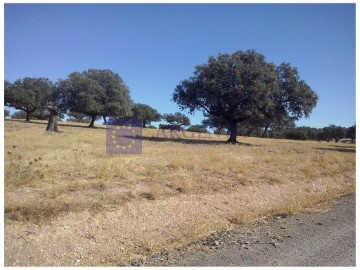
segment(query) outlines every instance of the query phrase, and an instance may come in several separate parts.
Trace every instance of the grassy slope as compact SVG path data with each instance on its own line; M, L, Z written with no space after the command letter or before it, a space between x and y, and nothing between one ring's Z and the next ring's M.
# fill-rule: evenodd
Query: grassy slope
M98 213L108 213L131 207L135 208L148 203L159 206L164 202L173 202L183 199L208 202L209 206L217 198L232 198L222 211L227 211L228 215L226 219L229 224L237 224L250 221L262 215L283 212L292 213L314 204L320 200L330 199L337 195L354 192L355 188L355 145L320 142L306 142L239 137L242 144L236 145L223 144L227 137L198 138L198 134L186 133L187 138L164 139L157 130L143 129L144 137L142 155L106 155L105 150L105 130L65 126L60 126L61 134L45 133L45 126L40 122L32 124L15 121L5 121L5 211L6 233L14 222L23 222L20 224L48 224L55 218L80 216L85 212L94 215ZM218 227L224 229L224 224L216 223L205 227L205 218L191 225L181 228L187 235L180 237L183 243L206 234ZM170 242L165 240L151 248L151 252L169 246ZM167 213L164 204L161 212ZM256 196L248 196L252 191ZM242 199L238 194L245 194Z

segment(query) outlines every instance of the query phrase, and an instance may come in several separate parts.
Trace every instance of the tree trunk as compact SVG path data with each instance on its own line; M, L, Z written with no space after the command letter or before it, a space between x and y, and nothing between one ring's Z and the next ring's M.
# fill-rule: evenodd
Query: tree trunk
M269 125L266 125L264 128L264 133L263 131L262 137L265 138L267 131L269 127Z
M26 121L29 122L30 120L30 116L31 112L30 111L26 111Z
M96 119L97 114L96 116L96 114L92 114L91 117L92 117L89 127L94 128L94 123Z
M60 111L58 107L52 104L49 104L47 107L47 108L50 112L50 114L46 131L54 132L58 132L57 122L58 120L58 116Z
M230 136L227 142L229 143L236 144L237 142L237 123L231 123L229 127L230 131Z
M24 111L26 112L26 121L28 121L29 123L30 119L30 115L37 109L35 108L33 109Z
M253 127L251 127L247 130L246 135L249 137L251 137L251 135L253 131Z
M106 120L106 116L103 116L104 124L106 125L107 124Z

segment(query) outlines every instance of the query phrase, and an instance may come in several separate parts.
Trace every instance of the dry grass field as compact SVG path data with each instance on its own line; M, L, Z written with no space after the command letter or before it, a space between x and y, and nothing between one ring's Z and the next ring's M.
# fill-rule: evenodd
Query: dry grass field
M4 183L5 219L5 265L60 266L122 265L131 259L174 248L207 235L217 230L226 230L265 216L294 213L312 208L319 202L327 201L341 195L355 192L355 145L320 142L294 141L239 137L240 145L225 145L226 136L215 136L198 138L198 134L187 133L187 138L165 138L155 129L143 129L142 154L118 155L105 154L105 128L91 129L72 126L59 126L61 133L46 133L44 122L26 123L19 121L5 121Z

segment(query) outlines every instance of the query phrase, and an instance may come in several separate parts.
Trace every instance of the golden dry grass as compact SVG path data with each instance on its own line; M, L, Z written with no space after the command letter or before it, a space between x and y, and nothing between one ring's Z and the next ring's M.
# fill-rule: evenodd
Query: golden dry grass
M61 133L46 133L44 122L26 123L22 121L5 121L4 175L5 223L5 265L59 266L80 265L120 265L134 258L141 258L152 253L171 249L196 240L218 230L224 230L265 217L280 214L293 214L311 209L319 203L328 201L338 196L355 192L355 145L318 142L279 140L239 137L240 145L225 145L226 137L211 136L186 133L174 138L163 138L160 131L152 129L143 129L142 154L124 155L107 155L105 149L106 130L102 127L95 129L82 128L72 124L59 127Z
M47 133L43 124L26 123L19 121L5 121L5 219L21 221L41 222L69 212L77 212L86 210L97 211L104 211L123 206L127 202L141 200L158 200L182 194L199 194L226 193L243 186L279 185L284 188L291 183L311 182L324 177L334 178L346 175L353 180L355 172L355 145L322 142L303 142L242 137L238 139L244 144L234 145L224 144L225 136L199 139L197 134L186 133L188 138L175 138L171 140L164 139L157 130L143 129L144 138L142 154L134 155L106 155L105 150L105 129L91 129L67 126L60 126L61 133Z

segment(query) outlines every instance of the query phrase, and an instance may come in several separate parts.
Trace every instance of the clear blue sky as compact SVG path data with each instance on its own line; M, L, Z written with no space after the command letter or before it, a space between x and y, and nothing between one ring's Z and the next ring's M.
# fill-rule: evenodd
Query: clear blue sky
M5 79L12 81L26 76L35 77L46 77L54 81L65 78L73 71L83 71L90 68L101 69L110 69L119 74L130 88L131 96L135 102L149 104L161 113L172 113L180 111L175 103L170 100L174 89L181 80L189 78L193 73L195 66L206 62L209 56L215 56L221 53L232 53L238 50L254 49L265 55L267 60L276 64L287 62L298 68L300 75L319 95L319 101L309 120L301 120L296 124L317 127L322 127L333 124L349 127L355 123L355 4L5 4ZM198 113L191 118L192 124L200 123L203 118L202 113Z

